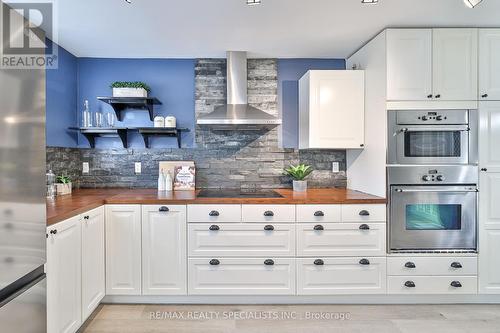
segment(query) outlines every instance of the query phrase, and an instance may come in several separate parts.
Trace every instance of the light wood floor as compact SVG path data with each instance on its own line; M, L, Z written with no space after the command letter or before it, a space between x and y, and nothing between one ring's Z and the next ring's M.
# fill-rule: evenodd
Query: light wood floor
M311 333L329 332L384 333L400 332L409 333L461 333L500 332L500 305L327 305L251 305L245 306L231 305L101 305L79 332L92 333L154 333L158 332L207 333L225 332L260 333L302 332ZM312 312L334 316L344 314L348 319L305 319ZM281 318L277 319L247 319L253 315L263 315L263 313ZM240 318L225 319L231 315L238 315L240 312ZM199 318L203 314L214 319ZM165 318L169 315L179 318ZM158 317L152 319L153 313ZM220 319L215 319L218 313ZM186 317L180 319L181 314Z

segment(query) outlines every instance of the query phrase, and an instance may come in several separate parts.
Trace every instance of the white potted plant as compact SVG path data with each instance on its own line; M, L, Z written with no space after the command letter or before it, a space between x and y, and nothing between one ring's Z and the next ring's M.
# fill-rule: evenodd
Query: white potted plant
M139 81L133 82L117 81L113 83L112 82L111 87L113 91L113 97L134 97L147 98L150 90L149 86L142 82L137 82Z
M298 192L303 192L307 191L307 181L304 179L311 174L313 170L310 165L301 164L297 164L299 165L289 167L284 170L284 174L290 176L293 180L293 191Z
M57 176L56 179L56 191L57 195L61 195L70 194L72 193L72 184L71 179L67 176Z

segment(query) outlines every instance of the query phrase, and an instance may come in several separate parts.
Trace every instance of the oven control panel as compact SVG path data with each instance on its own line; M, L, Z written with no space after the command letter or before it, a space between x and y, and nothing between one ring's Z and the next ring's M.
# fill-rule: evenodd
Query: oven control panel
M396 111L396 118L395 125L400 125L465 125L469 124L469 112L466 110L444 110L426 111L416 110L414 111Z
M396 185L433 185L466 184L478 184L479 173L478 166L472 165L457 165L421 166L408 166L388 166L388 182L389 186Z
M423 182L441 182L445 181L445 177L444 175L439 173L439 171L435 169L431 170L429 170L428 173L424 174L423 174L421 178Z

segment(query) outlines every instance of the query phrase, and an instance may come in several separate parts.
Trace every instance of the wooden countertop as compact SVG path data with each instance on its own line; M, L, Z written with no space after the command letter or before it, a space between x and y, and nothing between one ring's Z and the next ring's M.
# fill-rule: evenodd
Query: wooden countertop
M290 189L276 189L275 191L281 194L283 198L201 198L197 196L198 191L159 192L155 189L87 189L75 190L73 194L57 197L53 200L47 199L47 225L51 225L105 204L386 204L386 199L360 192L346 189L311 189L303 193L294 192Z

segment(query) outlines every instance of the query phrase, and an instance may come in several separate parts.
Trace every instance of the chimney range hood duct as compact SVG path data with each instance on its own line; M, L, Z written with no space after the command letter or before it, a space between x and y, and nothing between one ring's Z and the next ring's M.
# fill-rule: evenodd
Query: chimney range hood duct
M246 52L241 52L229 51L227 55L227 105L219 106L212 112L198 117L197 124L203 126L208 126L213 129L218 130L251 130L272 129L283 122L279 119L263 111L251 106L247 102L247 59Z

